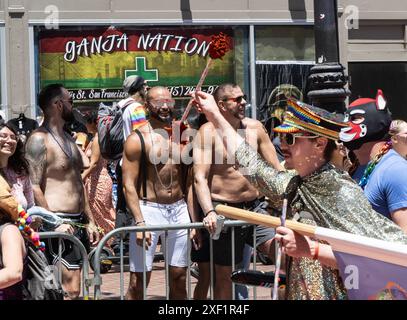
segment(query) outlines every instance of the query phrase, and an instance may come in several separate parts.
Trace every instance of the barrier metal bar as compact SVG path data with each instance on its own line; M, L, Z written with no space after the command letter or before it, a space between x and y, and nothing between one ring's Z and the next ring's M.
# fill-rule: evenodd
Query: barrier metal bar
M143 230L143 248L142 252L143 260L143 300L146 300L147 290L147 279L146 262L146 250L144 249L146 246L145 230L144 232Z
M235 260L235 227L232 227L231 236L231 241L232 259L232 271L236 269ZM236 283L232 282L232 300L236 300L235 293L235 284Z
M58 272L59 282L62 286L63 281L62 278L62 238L58 237Z
M102 280L100 268L100 258L102 250L107 241L112 237L119 233L142 232L144 237L143 240L143 245L145 245L145 232L156 231L164 231L186 229L190 228L199 229L203 229L204 227L203 223L190 223L186 224L168 225L144 226L131 226L118 228L111 231L104 236L99 242L95 250L94 259L94 277L93 281L94 287L94 299L100 299L101 293L101 288ZM246 222L238 220L232 221L225 221L224 226L244 226L251 225ZM143 284L144 288L143 293L143 299L146 299L146 287L144 282ZM145 266L145 251L143 251L143 261ZM212 246L212 239L210 239L210 246ZM143 282L147 281L145 276L144 276ZM212 249L211 247L211 262L212 260ZM211 268L211 276L213 273L213 268ZM211 292L211 299L213 299L213 295ZM211 283L212 288L214 283Z
M190 241L191 230L192 229L188 228L187 233L187 240L188 238L187 247L188 262L187 269L187 300L191 300L191 289L192 291L191 284L191 269L190 271L191 265L191 239Z
M124 263L123 258L124 254L123 245L123 235L121 232L120 237L120 296L122 301L124 298ZM95 264L96 262L98 260L95 260Z
M88 254L84 246L81 241L74 236L70 234L59 232L40 232L39 235L41 239L54 239L59 238L58 244L59 248L58 256L61 257L61 252L60 248L62 248L61 239L70 241L79 248L82 258L83 263L82 266L82 292L84 301L89 299L89 288L91 284L89 276L89 265ZM59 277L62 277L62 273L59 269ZM100 261L100 252L98 261ZM62 262L59 260L59 264ZM99 272L100 270L100 264L99 266Z
M166 286L165 284L166 294L166 299L169 300L169 270L168 251L168 230L165 230L164 252L165 266L165 280Z
M214 300L214 269L213 252L213 241L212 237L209 237L210 245L210 300Z
M256 270L257 256L257 241L256 243L257 237L257 230L255 226L253 226L253 263L253 270ZM256 300L257 300L257 289L254 285L253 290L253 299Z

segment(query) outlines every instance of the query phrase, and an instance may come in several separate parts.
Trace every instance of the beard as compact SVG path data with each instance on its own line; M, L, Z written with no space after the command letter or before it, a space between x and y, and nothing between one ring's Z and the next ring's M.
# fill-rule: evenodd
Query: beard
M232 116L239 120L241 120L245 118L245 113L244 109L245 110L244 108L242 113L238 110L240 109L237 110L233 112L232 111Z
M74 116L74 112L73 114L72 109L70 110L64 106L63 109L62 114L61 116L64 121L65 119L65 122L73 122L75 120Z
M164 117L162 116L158 113L156 113L150 110L149 113L151 117L156 119L163 123L170 124L172 122L173 118L173 114L172 110L169 110L168 115L169 116Z

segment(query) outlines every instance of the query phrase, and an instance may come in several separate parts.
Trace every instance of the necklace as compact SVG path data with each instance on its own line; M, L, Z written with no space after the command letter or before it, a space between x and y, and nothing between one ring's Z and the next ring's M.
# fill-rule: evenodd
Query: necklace
M54 140L58 145L63 152L67 157L69 159L71 159L73 154L72 149L68 140L69 152L63 147L57 139L53 132L47 127L49 126L44 125L44 127L51 135Z
M155 154L154 155L154 160L153 164L155 169L155 172L159 182L164 190L172 190L173 179L172 168L170 170L170 182L168 186L163 183L160 177L157 167ZM148 125L151 143L151 148L153 148L154 142L152 136L151 124ZM171 144L172 139L170 135L170 141L169 160L171 157L171 150L172 142Z
M368 164L359 183L359 186L363 189L365 188L372 173L378 163L387 152L391 149L392 145L391 141L392 140L388 141L382 146L380 150L375 156Z

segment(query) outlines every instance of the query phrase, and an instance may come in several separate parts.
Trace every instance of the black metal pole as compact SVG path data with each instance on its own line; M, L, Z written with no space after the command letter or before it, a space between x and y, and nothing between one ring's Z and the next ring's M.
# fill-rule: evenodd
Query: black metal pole
M344 88L347 82L348 78L344 73L344 68L339 62L338 18L337 9L337 0L314 0L314 21L316 64L311 70L308 79L308 97L313 105L314 105L332 112L344 113L345 109L345 99L350 95L350 91Z
M314 0L314 20L315 22L314 27L315 39L316 61L322 63L331 62L335 63L339 61L338 31L337 6L337 0Z

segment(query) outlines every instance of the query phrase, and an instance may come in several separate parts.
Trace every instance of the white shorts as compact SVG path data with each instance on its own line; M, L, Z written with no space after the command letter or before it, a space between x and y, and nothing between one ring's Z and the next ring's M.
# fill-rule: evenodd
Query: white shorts
M191 222L185 201L183 199L171 204L161 204L140 200L140 208L144 218L146 225L170 225L185 224ZM177 267L187 267L188 263L188 258L187 245L188 241L186 228L179 230L168 230L168 241L167 256L169 260L169 265ZM143 272L143 251L142 247L136 244L136 232L131 232L130 237L129 250L130 272ZM146 271L151 271L155 252L158 240L160 236L163 248L165 244L165 231L152 231L151 236L152 244L146 252Z

